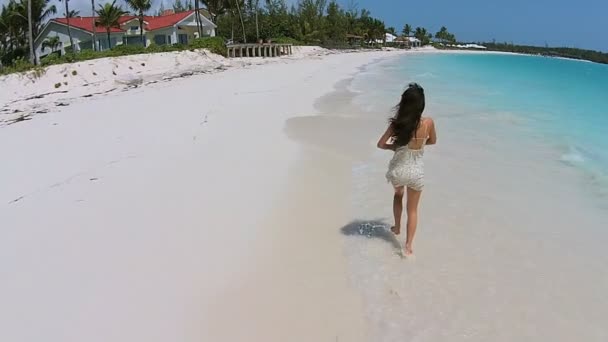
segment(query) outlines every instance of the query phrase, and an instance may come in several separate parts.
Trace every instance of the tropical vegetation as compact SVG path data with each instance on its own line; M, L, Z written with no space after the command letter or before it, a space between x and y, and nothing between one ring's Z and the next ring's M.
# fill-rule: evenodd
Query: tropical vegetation
M332 48L372 47L384 42L386 32L396 35L413 36L419 39L423 45L435 42L444 48L453 45L457 38L443 26L434 35L423 27L414 27L408 23L399 32L393 27L387 27L383 21L372 16L370 11L359 8L355 0L350 0L346 6L342 6L335 0L299 0L290 6L286 0L173 0L172 9L176 12L205 8L209 14L209 19L217 25L216 34L226 42L253 42L264 40L297 44L319 45ZM28 58L35 60L28 50L33 46L31 37L37 37L48 19L57 14L57 8L48 0L9 0L0 9L0 73L3 67L12 70L26 68ZM128 13L114 2L96 6L95 0L91 0L91 8L95 10L95 25L105 28L108 38L108 45L118 52L98 52L85 50L78 52L83 57L76 57L75 52L66 48L67 56L53 55L51 59L46 58L45 65L73 60L107 56L114 53L129 54L135 52L131 48L111 47L110 31L112 27L118 27L118 17ZM590 60L608 64L608 54L600 52L566 48L544 48L509 44L485 43L489 50L552 55ZM160 47L153 45L146 48L143 32L143 16L151 10L151 0L125 0L128 6L140 20L140 33L143 45L138 48L137 53L174 50L193 47ZM44 42L44 46L54 52L62 47L57 38L50 37ZM69 9L69 0L61 0L63 4L69 27L69 19L78 16L78 12ZM203 36L201 11L195 11L199 38ZM215 51L222 51L217 45L223 40L215 39L213 43ZM199 45L204 41L208 44L209 40L196 39ZM28 7L31 7L31 20L28 20ZM161 10L165 9L161 1Z
M445 26L442 26L440 30L435 34L435 39L442 43L449 43L453 44L456 43L456 39L455 35L449 32Z
M151 0L125 0L127 5L134 11L137 13L139 22L140 36L141 42L144 47L146 46L146 40L144 34L144 18L145 12L149 11L152 6Z
M96 11L98 16L96 23L97 26L105 27L107 35L108 47L112 48L111 41L111 28L120 28L119 21L120 17L128 13L129 12L124 11L121 6L116 6L116 0L111 3L106 3L103 5L99 4L99 9Z
M69 38L70 44L70 48L72 48L73 50L74 44L71 32L70 20L71 16L70 15L71 11L69 9L69 0L60 0L60 2L64 2L65 8L66 20L67 30Z
M517 45L510 43L500 43L493 42L489 43L478 43L484 46L489 50L494 51L511 52L516 53L540 55L575 59L586 60L598 63L608 64L608 53L597 51L563 47L547 47L549 46L542 47L522 45Z
M2 5L0 9L0 66L5 65L13 65L16 60L21 59L26 59L29 57L28 46L30 40L29 35L36 37L40 32L44 24L49 18L57 13L57 9L55 5L50 5L51 0L31 0L31 4L26 0L11 0L6 4ZM31 25L28 25L28 7L31 7ZM31 26L31 31L28 27Z
M61 45L60 38L57 36L53 36L55 37L50 37L45 40L42 44L42 48L44 49L49 48L53 54Z

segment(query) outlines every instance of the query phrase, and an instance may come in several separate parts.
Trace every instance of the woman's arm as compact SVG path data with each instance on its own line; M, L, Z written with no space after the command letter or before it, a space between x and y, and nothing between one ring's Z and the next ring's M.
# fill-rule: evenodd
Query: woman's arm
M377 147L384 150L395 150L396 146L393 144L388 144L389 139L393 137L394 132L393 131L392 124L388 126L388 127L384 133L380 138L377 144Z
M434 122L432 119L428 119L430 120L429 127L429 136L426 142L426 145L432 145L436 144L437 140L437 137Z

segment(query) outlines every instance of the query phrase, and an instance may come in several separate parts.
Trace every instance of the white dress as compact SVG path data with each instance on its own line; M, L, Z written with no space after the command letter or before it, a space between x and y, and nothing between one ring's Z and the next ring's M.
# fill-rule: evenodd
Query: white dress
M396 148L394 155L389 164L386 176L387 180L395 187L401 187L403 186L418 191L422 191L424 184L424 161L423 163L424 148L428 135L426 127L423 138L414 137L407 145ZM417 145L414 143L420 140L422 140L422 144L416 149L410 148L410 144ZM421 120L421 124L425 123Z
M424 185L424 167L423 156L424 152L423 148L419 149L410 149L407 145L398 148L395 152L394 155L389 164L388 171L386 175L387 180L395 187L399 187L404 186L420 192Z

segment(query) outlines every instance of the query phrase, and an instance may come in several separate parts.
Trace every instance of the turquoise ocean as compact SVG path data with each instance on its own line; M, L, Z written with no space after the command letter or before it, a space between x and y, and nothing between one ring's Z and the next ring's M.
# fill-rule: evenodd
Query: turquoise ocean
M490 54L417 54L381 65L370 74L357 79L355 88L359 87L361 94L357 101L371 107L395 102L395 89L403 88L406 81L416 81L426 89L431 115L435 112L444 117L478 118L482 116L497 123L491 129L512 142L514 148L526 148L526 144L546 143L559 151L559 161L569 166L576 167L588 177L589 185L595 187L596 195L608 195L608 65L572 60L522 55ZM509 120L520 125L518 130L505 129L502 123ZM608 201L607 196L597 200ZM373 88L364 85L373 84Z
M372 63L353 76L347 87L351 95L351 105L342 109L345 124L361 127L362 139L369 140L369 152L353 158L351 173L353 222L344 228L345 250L353 282L364 297L373 341L608 341L608 332L603 317L608 317L608 253L605 248L608 223L608 66L586 62L526 55L420 52ZM402 259L398 254L406 236L395 237L387 230L392 222L392 190L383 178L391 152L372 150L402 92L409 82L417 82L425 89L427 108L424 114L435 118L439 144L425 148L425 185L419 211L419 226L414 246L415 260Z

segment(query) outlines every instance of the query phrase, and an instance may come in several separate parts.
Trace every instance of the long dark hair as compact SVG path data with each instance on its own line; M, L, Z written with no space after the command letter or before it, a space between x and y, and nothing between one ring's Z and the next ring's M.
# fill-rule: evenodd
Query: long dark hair
M402 146L407 145L414 136L416 131L420 125L421 117L425 107L425 102L424 89L416 83L410 83L407 88L402 94L400 103L395 108L395 116L389 120L392 126L394 134L393 136L394 142L397 146Z

